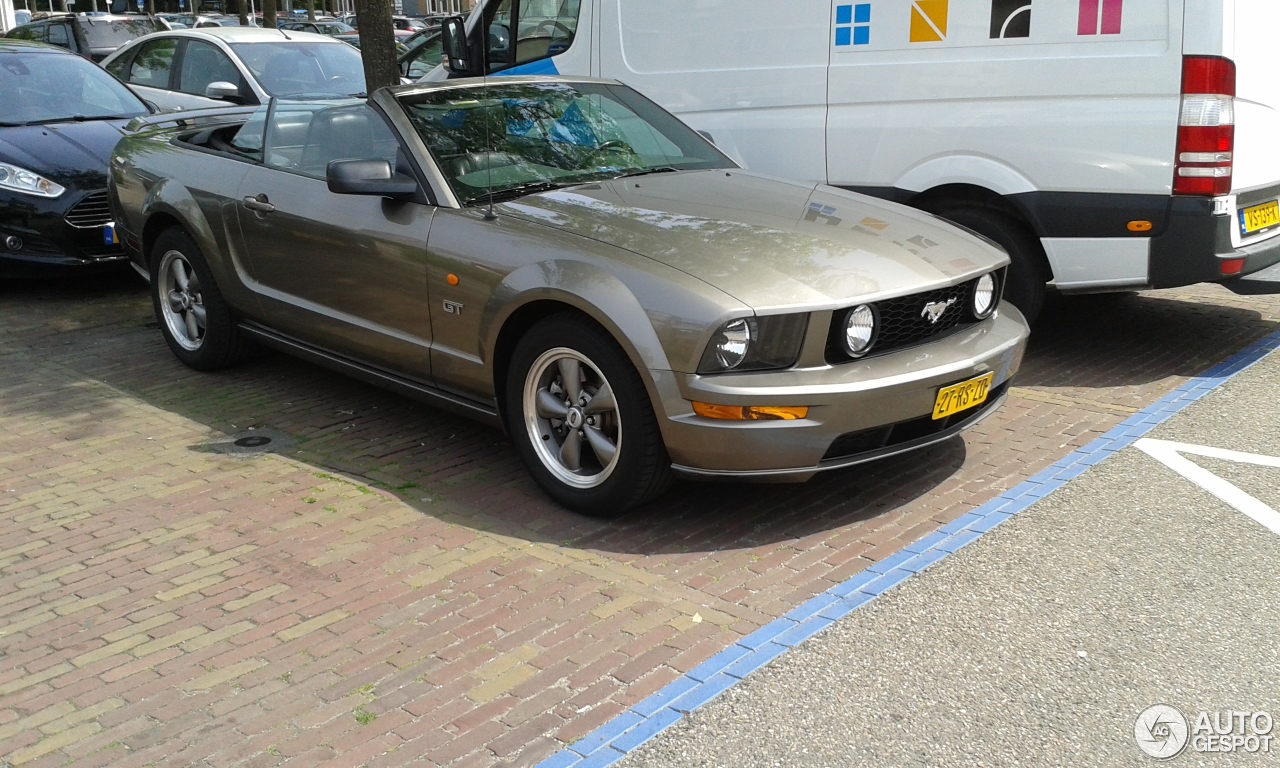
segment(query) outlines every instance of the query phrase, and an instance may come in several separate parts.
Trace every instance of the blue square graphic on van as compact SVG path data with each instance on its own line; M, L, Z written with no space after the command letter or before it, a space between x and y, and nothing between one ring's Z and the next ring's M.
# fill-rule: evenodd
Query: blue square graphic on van
M869 45L869 28L871 16L871 3L866 3L854 5L840 5L836 7L834 45L839 46L862 45Z

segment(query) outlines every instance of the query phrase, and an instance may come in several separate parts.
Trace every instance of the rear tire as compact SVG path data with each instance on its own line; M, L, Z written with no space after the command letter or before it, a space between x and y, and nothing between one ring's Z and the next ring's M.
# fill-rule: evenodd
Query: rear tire
M251 342L242 335L236 325L233 312L222 296L206 260L199 248L186 232L176 226L160 234L152 249L150 259L151 291L155 313L166 342L175 356L186 365L196 370L213 371L237 365L248 357L252 350Z
M583 317L561 313L539 322L518 342L512 358L503 395L508 431L524 464L538 485L558 503L576 512L599 517L613 517L657 497L670 486L672 475L669 459L646 387L625 353L605 331Z
M1043 248L1035 234L1026 224L1003 212L992 208L969 204L943 205L929 209L941 217L970 229L994 241L1008 252L1011 260L1002 297L1019 309L1029 323L1034 322L1043 308L1051 274Z

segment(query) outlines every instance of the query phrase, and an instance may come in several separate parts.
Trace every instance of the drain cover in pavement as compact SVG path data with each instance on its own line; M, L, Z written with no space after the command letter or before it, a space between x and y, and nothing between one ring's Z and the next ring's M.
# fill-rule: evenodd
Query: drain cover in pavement
M230 455L252 455L270 452L279 452L297 442L291 437L278 431L266 428L260 428L234 434L200 445L192 446L192 450Z

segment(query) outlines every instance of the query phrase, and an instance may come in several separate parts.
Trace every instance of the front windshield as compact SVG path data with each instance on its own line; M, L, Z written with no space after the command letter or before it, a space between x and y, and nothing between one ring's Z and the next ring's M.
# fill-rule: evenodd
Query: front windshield
M466 204L494 198L509 198L530 192L643 173L734 167L730 160L677 119L626 86L589 83L496 83L407 94L397 97L460 200Z
M79 56L43 53L0 53L0 104L5 105L0 117L3 125L24 125L63 121L125 119L147 114L147 108L135 95L104 70Z
M266 92L272 96L312 97L365 94L366 89L363 65L359 51L346 44L282 40L277 42L232 43L231 47Z

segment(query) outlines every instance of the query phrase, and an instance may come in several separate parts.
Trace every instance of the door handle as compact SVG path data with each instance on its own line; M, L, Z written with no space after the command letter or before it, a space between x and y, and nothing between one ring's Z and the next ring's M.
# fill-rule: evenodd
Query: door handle
M267 196L264 194L260 194L255 197L251 196L247 196L243 198L243 204L248 209L260 213L267 213L276 211L276 207L269 203Z

